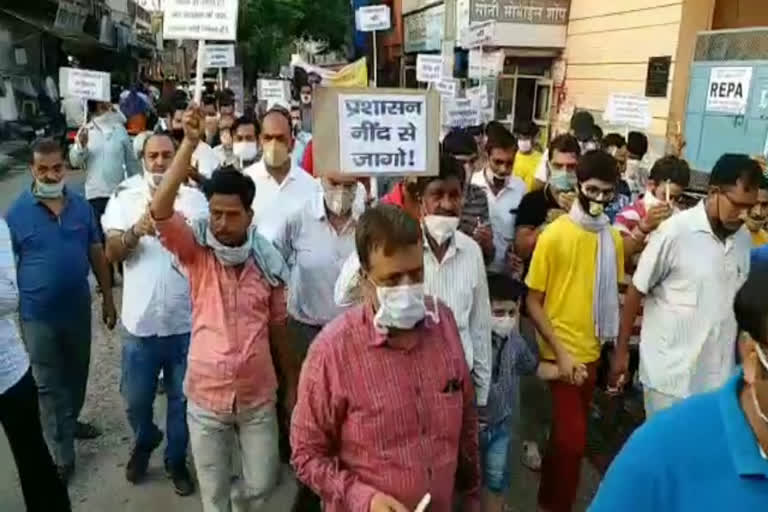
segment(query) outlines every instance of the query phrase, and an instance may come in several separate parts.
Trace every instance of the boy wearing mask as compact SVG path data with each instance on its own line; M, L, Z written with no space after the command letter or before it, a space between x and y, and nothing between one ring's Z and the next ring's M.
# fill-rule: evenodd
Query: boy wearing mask
M535 189L536 185L535 173L542 159L542 153L536 149L535 142L538 131L537 126L529 120L521 124L518 130L517 135L518 151L515 160L513 171L513 175L523 180L526 185L526 191L529 192Z
M542 359L558 364L562 380L549 382L552 399L553 418L548 450L544 458L538 499L539 507L549 512L566 512L572 509L579 483L582 460L586 447L587 417L595 384L601 344L618 336L619 330L618 284L623 277L624 261L622 240L604 213L606 206L614 199L619 175L615 158L597 149L583 155L576 169L578 196L567 215L563 215L549 225L538 238L526 282L529 290L526 302L529 314L539 334L539 345ZM578 371L579 364L586 365L586 372Z

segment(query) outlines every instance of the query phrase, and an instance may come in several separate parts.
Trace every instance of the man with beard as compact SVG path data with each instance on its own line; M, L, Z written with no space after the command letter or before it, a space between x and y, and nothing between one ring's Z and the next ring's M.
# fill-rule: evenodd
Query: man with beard
M735 343L737 335L737 323L731 306L737 292L746 279L750 265L750 239L746 229L741 229L747 212L756 205L762 176L759 164L746 155L724 154L712 169L707 197L695 207L673 216L655 230L641 256L625 298L620 331L611 371L611 382L615 386L626 380L629 355L629 343L636 317L642 304L644 309L640 346L640 378L644 388L646 418L689 396L713 390L723 385L735 369Z

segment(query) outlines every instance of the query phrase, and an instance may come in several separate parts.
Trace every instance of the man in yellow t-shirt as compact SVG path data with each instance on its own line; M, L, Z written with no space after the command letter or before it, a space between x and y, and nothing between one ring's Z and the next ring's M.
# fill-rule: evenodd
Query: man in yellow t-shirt
M529 314L538 331L542 359L556 362L564 379L549 382L552 399L553 421L547 454L543 461L538 501L540 508L553 511L571 510L579 483L581 461L586 445L587 416L595 383L602 342L617 339L619 326L618 283L623 279L624 265L623 241L604 213L604 208L614 199L619 178L618 164L613 157L596 149L584 155L577 166L578 197L568 215L563 215L549 225L538 237L526 281L529 291L527 302Z
M768 180L764 177L761 183L758 193L758 203L749 210L745 223L750 233L753 247L759 247L768 243L768 233L766 230L766 220L768 220Z
M526 185L526 192L533 191L536 185L535 173L538 167L543 154L534 148L534 143L537 133L537 129L536 125L530 122L524 122L519 125L516 133L518 148L513 169L513 175L518 177L523 180Z

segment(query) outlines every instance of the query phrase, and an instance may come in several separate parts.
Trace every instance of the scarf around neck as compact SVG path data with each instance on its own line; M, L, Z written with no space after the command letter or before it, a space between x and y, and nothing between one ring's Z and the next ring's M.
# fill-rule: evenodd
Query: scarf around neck
M597 217L593 217L584 212L580 202L575 200L569 214L570 219L585 230L598 234L597 261L594 288L592 309L596 336L602 342L615 341L619 332L619 316L618 273L614 240L612 234L608 217L604 214Z

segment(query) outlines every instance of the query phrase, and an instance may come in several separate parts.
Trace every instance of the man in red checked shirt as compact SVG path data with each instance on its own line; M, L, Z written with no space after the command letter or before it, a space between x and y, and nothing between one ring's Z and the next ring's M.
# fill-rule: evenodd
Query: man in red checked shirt
M356 246L361 265L365 300L327 325L313 341L303 367L291 429L292 463L299 479L322 498L325 512L412 512L427 493L431 494L430 512L452 512L454 495L463 500L460 511L479 511L480 474L478 448L478 421L472 383L454 318L447 306L423 295L423 239L418 223L399 208L381 204L360 216L356 232Z

